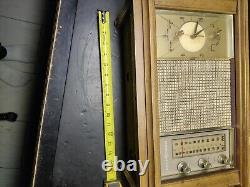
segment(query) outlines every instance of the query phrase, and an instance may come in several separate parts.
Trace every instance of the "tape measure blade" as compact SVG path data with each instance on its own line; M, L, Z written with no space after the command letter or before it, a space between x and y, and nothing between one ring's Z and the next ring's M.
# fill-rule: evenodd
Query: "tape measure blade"
M106 156L106 160L109 160L112 164L113 165L114 164L115 150L115 136L114 121L113 98L113 92L112 75L111 52L110 39L109 16L109 12L104 12L98 11L99 21L100 48L101 50L101 68L102 80L103 100L104 122L105 149ZM114 166L111 170L106 173L107 175L107 181L115 181L117 178L116 172L114 170Z

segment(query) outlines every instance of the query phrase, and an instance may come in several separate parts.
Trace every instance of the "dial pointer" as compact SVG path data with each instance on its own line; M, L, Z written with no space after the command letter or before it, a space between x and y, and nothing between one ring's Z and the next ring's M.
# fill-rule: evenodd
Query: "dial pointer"
M195 34L197 32L198 26L198 20L196 23L195 29L193 34Z
M190 36L192 39L196 38L203 30L204 32L204 27L203 29L197 32Z

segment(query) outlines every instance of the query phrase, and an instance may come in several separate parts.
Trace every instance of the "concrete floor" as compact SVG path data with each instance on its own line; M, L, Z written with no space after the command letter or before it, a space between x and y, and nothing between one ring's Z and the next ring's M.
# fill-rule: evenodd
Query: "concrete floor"
M24 156L24 149L29 149L27 142L28 133L30 128L37 125L37 121L33 117L37 80L40 74L38 54L39 54L38 48L40 44L40 39L46 10L45 1L43 0L0 0L0 42L7 48L8 54L6 58L0 61L0 113L5 112L14 112L18 114L18 120L13 123L4 121L0 121L0 187L13 187L20 186L22 167Z

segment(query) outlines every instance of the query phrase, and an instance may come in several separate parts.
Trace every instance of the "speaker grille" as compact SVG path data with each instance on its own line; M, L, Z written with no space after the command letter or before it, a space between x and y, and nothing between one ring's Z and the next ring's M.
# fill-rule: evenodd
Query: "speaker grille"
M159 117L160 133L162 135L172 132L210 128L231 126L231 62L228 60L214 60L200 61L184 60L180 61L176 60L157 60L158 89Z

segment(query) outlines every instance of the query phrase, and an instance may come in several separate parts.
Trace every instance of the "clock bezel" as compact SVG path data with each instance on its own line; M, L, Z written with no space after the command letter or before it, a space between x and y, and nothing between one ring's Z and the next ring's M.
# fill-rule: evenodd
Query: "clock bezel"
M156 45L160 51L157 50L157 59L166 60L197 59L201 60L216 59L229 59L234 58L234 42L233 35L234 37L233 27L234 25L233 20L233 16L229 14L201 12L193 11L173 10L155 9L156 18L155 22L156 28ZM182 45L180 41L184 36L177 34L183 26L191 22L197 22L205 29L203 34L205 38L204 45L201 49L195 52L191 52L185 49ZM217 30L221 30L220 37L217 45L216 43L217 39L216 37L214 41L209 39L211 32L215 32ZM163 31L167 37L161 37ZM192 45L192 39L189 40L190 44L188 45Z

